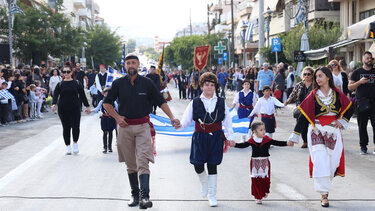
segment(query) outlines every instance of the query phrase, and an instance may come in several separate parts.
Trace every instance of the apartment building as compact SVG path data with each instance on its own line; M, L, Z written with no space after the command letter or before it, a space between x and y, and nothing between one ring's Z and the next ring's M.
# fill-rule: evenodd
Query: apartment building
M364 52L370 49L374 49L373 52L374 54L375 49L371 47L373 43L373 39L369 39L368 34L368 27L371 22L375 23L375 0L327 0L330 2L340 3L340 24L343 29L343 33L342 40L346 40L350 41L348 45L341 47L336 53L340 54L348 63L352 61L359 62L361 61L361 57ZM363 32L363 36L353 36L355 32Z

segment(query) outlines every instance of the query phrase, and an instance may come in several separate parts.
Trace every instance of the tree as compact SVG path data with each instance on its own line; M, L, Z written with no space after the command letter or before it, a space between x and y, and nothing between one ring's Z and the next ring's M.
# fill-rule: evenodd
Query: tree
M276 53L274 52L272 52L272 46L265 46L261 48L259 53L265 60L266 61L271 64L275 64L276 62ZM278 53L278 62L288 62L284 55L283 51L279 52Z
M337 42L342 33L342 31L339 24L337 23L323 22L315 21L314 26L310 27L309 36L309 45L310 49L317 49L328 45ZM284 35L281 35L282 51L284 52L285 56L289 63L294 63L294 51L299 51L301 42L300 41L302 36L305 31L305 29L301 23L293 30L288 32Z
M194 67L194 53L195 47L205 45L211 45L210 51L211 51L209 56L207 65L217 65L217 59L214 58L214 51L213 46L217 45L218 41L222 38L222 34L214 34L210 35L195 35L179 37L174 38L170 45L165 48L165 62L172 67L176 67L182 65L182 69L189 70Z
M131 53L135 52L136 46L136 40L132 39L129 39L127 45L126 43L127 52Z
M150 59L155 60L153 61L158 61L160 57L161 53L156 52L154 49L155 48L142 46L140 47L139 48L139 52L143 54Z
M87 32L86 40L87 44L87 48L86 53L88 58L92 56L95 64L95 67L98 68L100 64L109 65L116 67L121 60L122 53L120 37L115 34L115 32L111 32L110 29L103 25L96 25Z

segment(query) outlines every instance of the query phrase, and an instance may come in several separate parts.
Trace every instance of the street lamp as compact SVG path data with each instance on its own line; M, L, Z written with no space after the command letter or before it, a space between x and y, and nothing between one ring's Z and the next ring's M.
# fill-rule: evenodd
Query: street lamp
M264 14L268 15L266 16L267 20L266 24L267 36L267 46L270 46L269 35L270 31L270 27L271 15L273 11L269 9L271 8L267 7L267 11Z
M242 39L243 43L243 68L247 67L246 66L246 62L245 57L246 57L246 53L245 49L246 51L245 44L245 36L247 28L248 27L247 24L244 24L240 27L242 28L243 40Z

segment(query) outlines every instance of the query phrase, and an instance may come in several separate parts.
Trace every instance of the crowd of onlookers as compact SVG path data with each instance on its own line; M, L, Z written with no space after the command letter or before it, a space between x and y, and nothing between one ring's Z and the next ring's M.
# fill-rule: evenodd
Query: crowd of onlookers
M62 67L46 67L45 65L35 66L20 64L15 68L13 68L8 65L0 64L0 126L3 126L14 123L19 123L43 118L43 113L48 112L47 108L52 103L52 99L55 88L62 79L62 75L61 73ZM73 65L69 63L74 72L74 78L84 84L85 84L87 89L95 84L96 73L90 69L83 71L79 64ZM94 105L96 104L96 98L95 100Z

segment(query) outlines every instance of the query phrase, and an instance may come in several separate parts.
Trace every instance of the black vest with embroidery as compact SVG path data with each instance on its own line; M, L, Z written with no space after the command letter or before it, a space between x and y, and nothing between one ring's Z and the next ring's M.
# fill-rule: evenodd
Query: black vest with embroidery
M199 122L199 118L202 122L207 123L219 123L223 121L225 117L225 102L223 98L218 97L216 105L214 111L211 113L206 112L204 105L202 101L199 97L198 97L193 100L193 120L197 122Z

